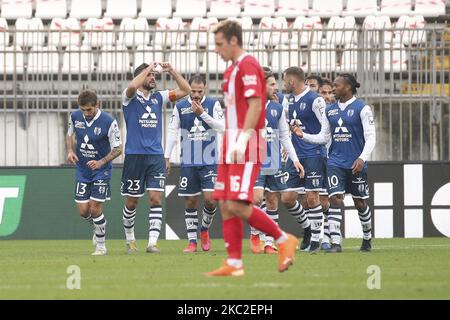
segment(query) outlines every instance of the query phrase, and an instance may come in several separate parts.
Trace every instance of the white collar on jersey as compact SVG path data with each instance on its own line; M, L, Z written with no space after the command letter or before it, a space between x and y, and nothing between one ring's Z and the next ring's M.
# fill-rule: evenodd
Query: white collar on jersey
M353 97L344 103L342 103L339 101L338 100L338 105L341 110L345 110L347 106L354 102L356 99L357 98L353 96Z
M249 55L249 53L245 52L242 54L241 53L241 57L240 55L237 60L232 64L238 65L245 57Z
M203 96L202 101L201 99L200 104L203 104L206 99L206 96ZM192 104L192 100L190 96L188 97L188 101L191 105Z
M145 96L143 92L141 92L138 88L137 90L137 94L141 96L143 99L148 101L150 98L152 94L151 90L146 98L146 96Z
M298 95L294 96L294 99L296 103L300 98L301 98L307 94L310 90L311 89L307 86L306 86L304 91Z
M83 117L86 123L87 127L91 127L91 126L95 121L96 120L100 117L101 113L101 111L99 108L98 111L94 118L89 122L88 122L84 116L84 115L83 113Z

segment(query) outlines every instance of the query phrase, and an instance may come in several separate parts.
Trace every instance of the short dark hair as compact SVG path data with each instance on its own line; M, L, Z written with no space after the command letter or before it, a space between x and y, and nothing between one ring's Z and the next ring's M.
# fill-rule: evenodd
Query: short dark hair
M78 99L78 105L81 106L88 106L86 105L96 106L98 102L98 99L96 93L90 90L85 90L80 93Z
M357 92L357 88L361 87L360 86L360 83L357 82L356 77L351 74L347 73L342 73L344 74L340 74L337 76L342 78L351 86L352 90L352 94L356 94Z
M333 82L327 78L322 78L322 84L319 86L322 87L328 85L328 86L333 87Z
M323 82L323 79L318 75L313 74L308 76L307 76L305 80L305 82L309 80L316 80L318 84L319 87L322 86Z
M149 67L149 64L145 63L143 63L135 69L134 74L133 76L136 77L146 69Z
M296 67L295 66L287 68L284 72L285 75L291 75L298 79L300 81L304 81L305 79L305 75L303 70L299 67Z
M274 73L272 71L269 67L266 66L262 67L262 68L264 72L264 76L266 80L271 77L275 77Z
M242 27L240 23L236 21L232 20L223 20L217 25L213 31L214 34L221 33L224 35L225 39L229 42L234 35L237 39L238 44L241 48L243 44L242 39Z
M192 83L203 83L203 85L206 85L206 81L204 77L202 75L198 74L194 74L189 80L189 85L192 85Z

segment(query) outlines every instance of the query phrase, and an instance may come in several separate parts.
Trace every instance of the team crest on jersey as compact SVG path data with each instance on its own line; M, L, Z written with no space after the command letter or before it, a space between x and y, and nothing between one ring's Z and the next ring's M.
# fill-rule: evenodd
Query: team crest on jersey
M158 100L154 98L152 98L151 101L151 103L155 105L158 104Z
M81 121L77 121L76 119L75 124L75 128L85 129L85 123Z
M299 107L301 111L304 111L306 108L306 103L302 102Z
M100 135L101 131L101 128L99 127L95 127L94 130L94 134L96 135Z
M354 110L352 109L348 110L347 113L348 117L352 117L354 114Z
M145 104L146 103L144 99L142 97L138 96L137 97L138 101L142 103L143 104Z
M273 109L271 111L272 118L273 116L274 118L277 117L278 113L277 110Z

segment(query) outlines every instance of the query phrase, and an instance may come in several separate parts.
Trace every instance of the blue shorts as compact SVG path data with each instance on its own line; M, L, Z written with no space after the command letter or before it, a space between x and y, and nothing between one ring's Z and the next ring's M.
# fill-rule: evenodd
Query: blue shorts
M106 200L110 200L110 180L97 180L92 182L83 182L77 181L75 189L75 202L80 203L86 203L91 200L99 202L105 202Z
M217 178L217 167L214 165L206 165L204 166L181 167L180 173L180 177L178 191L178 196L196 196L201 194L201 192L214 192L214 185Z
M305 171L305 176L302 180L296 170L291 159L288 159L286 166L286 170L289 174L287 185L288 191L295 191L299 193L303 194L307 191L314 191L323 192L323 181L325 178L326 162L325 158L321 157L313 157L309 158L299 158L300 162L303 166Z
M164 155L135 155L133 154L125 156L121 182L121 195L135 197L140 197L144 195L146 190L158 191L165 192L166 169Z
M279 171L272 175L265 175L260 173L256 182L254 189L263 189L269 192L283 192L287 190L287 185L286 185L288 178L289 174L283 170L279 170Z
M341 194L350 193L354 199L355 198L365 199L369 198L369 188L367 180L367 168L365 168L360 172L354 175L353 174L351 169L346 169L333 166L328 166L327 174L328 176L328 193L330 197L337 194Z

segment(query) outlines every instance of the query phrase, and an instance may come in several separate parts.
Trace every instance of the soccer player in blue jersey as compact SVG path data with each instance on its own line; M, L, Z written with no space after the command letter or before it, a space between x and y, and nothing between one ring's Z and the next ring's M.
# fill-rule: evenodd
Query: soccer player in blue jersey
M160 250L157 245L162 223L162 199L165 188L166 169L163 150L161 143L162 137L162 122L163 108L169 102L173 102L191 93L190 87L187 81L167 62L159 63L153 62L149 64L145 63L136 68L133 80L129 83L122 96L123 112L127 130L124 165L121 184L121 194L127 198L123 211L123 220L128 252L131 253L137 251L134 229L135 216L139 198L148 192L150 205L149 218L149 239L146 252L159 254ZM155 75L159 68L163 72L169 72L179 87L173 90L153 91L156 87Z
M217 99L205 96L206 80L200 75L194 75L189 80L191 91L190 97L177 103L173 111L169 126L165 152L166 166L169 175L170 169L170 157L181 132L181 168L178 192L179 197L184 197L185 203L185 221L189 243L183 252L192 253L197 251L198 212L199 195L203 193L204 205L202 212L202 219L200 231L201 247L203 251L209 251L211 244L208 231L217 209L217 202L211 198L217 176L217 146L218 132L223 132L225 127L225 121L220 103Z
M95 93L91 91L83 91L78 98L79 110L70 114L67 137L66 136L67 158L69 163L76 165L76 179L75 200L81 216L90 223L94 225L94 236L95 252L91 255L106 255L107 251L105 243L106 220L102 211L102 203L109 199L110 188L109 184L112 171L112 160L118 157L122 152L122 145L119 128L116 120L107 113L99 109L99 102ZM73 151L74 135L76 139L76 152Z
M342 217L343 198L345 193L350 193L358 212L363 231L363 241L359 251L366 252L371 251L371 212L367 202L369 195L369 189L367 179L367 161L375 146L376 140L375 126L371 108L363 101L355 97L359 84L354 76L350 74L341 74L335 79L334 86L337 102L327 106L322 123L322 128L319 134L308 134L299 127L294 128L294 133L302 139L311 143L324 144L331 140L329 151L328 168L327 172L328 180L328 190L330 199L329 222L332 245L330 252L342 252L340 224Z
M326 150L323 146L308 143L300 139L296 136L292 134L292 142L295 148L297 155L305 170L305 179L300 179L293 166L292 159L289 159L286 164L286 171L289 172L288 187L291 192L287 193L285 201L295 208L297 199L297 192L302 193L306 193L306 197L303 203L304 208L308 210L308 219L310 223L310 243L308 247L308 233L308 228L305 228L305 233L304 240L301 245L301 250L308 250L312 253L316 252L321 248L319 243L323 217L323 210L320 202L319 193L322 189L323 180L325 176ZM284 83L286 91L289 95L289 119L290 125L300 125L306 132L315 134L320 132L322 115L325 109L326 104L322 97L305 86L305 76L303 70L297 67L290 67L284 71Z
M288 174L282 168L282 164L280 144L284 147L300 177L303 178L304 172L303 166L300 163L290 138L290 131L282 105L274 100L278 91L275 77L268 67L264 67L266 83L266 93L267 101L265 110L266 118L266 126L267 156L262 166L260 174L254 188L254 204L260 206L263 211L265 209L261 206L265 198L266 213L274 222L278 223L278 198L279 194L285 192L287 188L286 184ZM259 245L260 239L258 230L251 228L251 249L253 253L260 253ZM264 235L264 253L268 254L272 254L276 253L273 237Z

